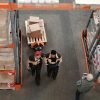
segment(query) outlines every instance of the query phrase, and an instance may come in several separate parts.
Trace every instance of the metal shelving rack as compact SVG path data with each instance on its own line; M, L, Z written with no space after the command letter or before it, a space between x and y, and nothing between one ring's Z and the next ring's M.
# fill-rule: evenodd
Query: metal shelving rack
M94 58L97 46L100 44L100 11L99 10L95 10L93 11L92 11L87 25L82 34L82 39L83 47L86 59L87 67L86 65L87 72L90 72L94 74L95 76L98 70L96 70L97 65L96 67L94 63Z
M0 17L2 17L2 18L1 22L2 20L0 27L0 89L11 89L15 90L15 89L17 90L21 88L22 82L22 42L21 44L22 40L21 31L19 27L19 20L18 11L12 11L1 9L0 12ZM3 20L4 18L4 21L2 21Z
M14 50L13 52L14 45L12 39L11 27L10 12L6 10L0 10L1 23L0 28L0 89L14 89L15 77L15 69L14 54Z

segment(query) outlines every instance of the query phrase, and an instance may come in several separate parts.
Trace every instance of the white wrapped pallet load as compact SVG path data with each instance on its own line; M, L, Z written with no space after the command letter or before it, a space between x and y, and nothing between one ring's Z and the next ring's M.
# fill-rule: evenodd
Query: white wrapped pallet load
M16 2L20 3L24 3L25 0L19 0Z
M90 4L99 5L100 4L100 0L75 0L75 3L78 4Z
M38 3L39 0L32 0L32 3Z
M21 3L25 4L24 3L28 4L26 3L32 3L32 0L18 0L19 5Z
M24 0L24 3L28 4L26 3L32 3L32 0Z
M39 0L39 3L45 3L45 0Z
M51 1L53 0L45 0L45 3L49 3L48 4L53 2Z
M52 3L59 3L59 0L52 0Z

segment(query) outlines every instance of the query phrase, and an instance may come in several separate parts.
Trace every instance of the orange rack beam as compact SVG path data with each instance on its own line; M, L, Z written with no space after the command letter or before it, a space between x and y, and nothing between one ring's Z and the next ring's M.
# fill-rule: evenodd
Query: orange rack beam
M86 51L84 46L83 35L84 31L83 30L81 37L82 45L83 49L86 62L86 70L88 74L89 72L89 67L88 60L86 55Z
M0 46L0 48L14 48L14 44L12 44L14 43L10 44L6 46Z
M16 73L15 70L0 70L0 73L5 73L6 74L10 73L15 74Z
M87 10L91 8L91 6L90 5L86 5L78 6L74 7L73 4L69 3L65 3L53 4L23 4L9 3L0 3L0 9L16 10L71 10L76 9Z

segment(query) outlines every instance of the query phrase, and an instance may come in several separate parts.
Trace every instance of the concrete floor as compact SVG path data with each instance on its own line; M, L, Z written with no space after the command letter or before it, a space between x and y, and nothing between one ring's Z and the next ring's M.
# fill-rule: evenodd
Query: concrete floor
M21 90L17 92L18 91L1 90L0 93L0 99L5 100L75 100L75 94L76 86L75 84L76 82L80 77L83 72L85 72L85 61L82 48L81 41L81 33L82 31L85 27L89 17L90 11L20 11L20 25L22 30L23 38L23 86ZM27 72L26 65L26 61L28 57L28 56L32 54L33 50L28 47L25 33L25 29L24 22L30 15L37 16L39 16L44 19L48 42L46 46L44 47L44 51L45 53L49 51L51 49L55 49L61 53L63 57L63 62L61 65L57 79L58 80L53 81L52 79L48 79L46 75L46 66L43 66L42 70L41 79L42 79L40 87L37 87L34 82L34 79L28 71ZM100 96L99 93L100 89L95 89L85 95L83 95L81 96L81 100L99 100Z

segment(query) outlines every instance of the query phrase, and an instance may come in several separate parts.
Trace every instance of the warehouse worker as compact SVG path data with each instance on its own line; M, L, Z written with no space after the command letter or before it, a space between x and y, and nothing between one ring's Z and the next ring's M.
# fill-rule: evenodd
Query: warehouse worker
M81 80L77 81L77 87L76 96L75 100L79 100L80 98L80 94L85 93L91 90L93 86L93 75L89 73L90 74L85 73L84 75L83 73L83 76Z
M29 62L29 67L31 68L32 76L35 75L35 81L37 85L40 85L40 76L42 64L42 55L41 51L36 51L34 55L30 56L29 59L28 64Z
M54 50L51 50L51 52L47 54L46 53L45 62L47 66L47 73L48 77L49 77L53 76L51 77L55 80L57 76L59 68L59 64L62 62L62 58L60 54Z

